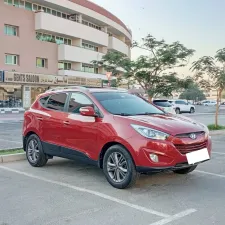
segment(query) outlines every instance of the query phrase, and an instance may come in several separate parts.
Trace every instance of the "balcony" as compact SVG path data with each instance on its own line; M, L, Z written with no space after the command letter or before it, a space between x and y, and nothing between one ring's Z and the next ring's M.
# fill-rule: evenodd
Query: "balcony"
M118 39L112 36L110 36L109 39L109 44L108 49L116 50L117 51L122 53L128 56L129 58L130 56L130 50L129 48L125 43Z
M94 51L87 49L79 47L66 45L63 44L58 46L58 60L61 61L79 62L89 64L94 60L101 60L101 59L104 54L99 52Z
M85 72L81 71L71 70L59 70L58 73L58 75L67 76L81 77L84 78L94 78L98 79L107 80L107 78L105 74L98 74ZM116 78L111 78L114 79Z
M48 32L46 33L52 32L52 33L70 37L78 38L82 39L98 44L98 45L107 47L108 45L108 34L102 31L89 27L77 22L58 17L48 14L44 12L37 12L35 15L35 30L41 32Z

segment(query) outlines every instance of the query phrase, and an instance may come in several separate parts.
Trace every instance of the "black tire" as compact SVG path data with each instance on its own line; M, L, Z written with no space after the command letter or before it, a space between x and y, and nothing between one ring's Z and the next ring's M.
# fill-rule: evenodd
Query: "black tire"
M34 134L33 134L29 136L26 142L26 156L28 161L31 166L36 167L43 167L47 163L48 159L47 155L44 153L43 149L42 144L38 136ZM36 143L35 146L37 146L37 151L39 151L38 154L35 150L35 155L32 154L32 157L31 154L30 155L31 151L30 149L29 151L29 147L31 147L32 143ZM37 158L36 159L36 154L37 154ZM33 157L33 161L32 159Z
M197 166L197 165L193 166L186 168L172 171L175 173L180 174L187 174L195 170Z
M176 114L180 114L180 109L178 108L175 109Z
M196 110L192 107L191 106L190 112L192 115L195 111Z
M106 152L103 159L103 170L106 178L109 183L114 187L120 189L124 189L130 187L135 184L137 178L137 174L135 166L133 160L131 156L125 148L120 145L113 145L115 146L111 146ZM120 163L119 163L116 165L117 169L114 170L114 172L112 171L107 171L109 170L109 166L107 166L114 154L116 154L120 156L121 155L123 156L126 162L126 167L124 168L128 171L127 172L122 181L114 181L111 174L110 173L114 173L113 178L116 174L117 176L117 171L120 170L121 167L124 169L122 166L120 167L119 168ZM121 178L120 175L121 175L119 171L119 179ZM122 165L123 164L124 166L124 163L120 164ZM120 160L116 160L118 161L120 162ZM114 177L116 178L118 176Z

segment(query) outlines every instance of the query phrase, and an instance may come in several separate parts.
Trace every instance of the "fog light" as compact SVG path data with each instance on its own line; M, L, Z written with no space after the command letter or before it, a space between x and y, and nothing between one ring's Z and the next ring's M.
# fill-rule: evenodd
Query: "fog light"
M153 162L158 162L159 160L158 161L158 156L157 155L152 153L153 154L149 154L150 158Z

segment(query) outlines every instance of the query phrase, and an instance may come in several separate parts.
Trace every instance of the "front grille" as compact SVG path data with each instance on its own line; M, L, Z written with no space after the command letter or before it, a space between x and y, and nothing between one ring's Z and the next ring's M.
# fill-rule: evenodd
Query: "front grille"
M175 144L175 146L177 149L181 154L185 154L190 152L200 150L207 147L207 141L203 141L205 142L190 144Z
M178 134L174 137L183 138L189 138L190 136L190 134L196 134L197 137L204 136L205 134L205 132L203 131L199 131L201 132L186 133L180 134Z

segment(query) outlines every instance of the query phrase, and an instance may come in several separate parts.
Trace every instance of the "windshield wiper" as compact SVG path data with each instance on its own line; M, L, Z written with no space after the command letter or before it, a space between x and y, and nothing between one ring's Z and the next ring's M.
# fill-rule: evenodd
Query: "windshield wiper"
M161 115L165 113L153 113L149 112L145 112L143 113L138 113L134 115L155 115L160 114Z
M123 113L117 113L119 114L114 114L114 115L127 116L133 116L133 114Z

